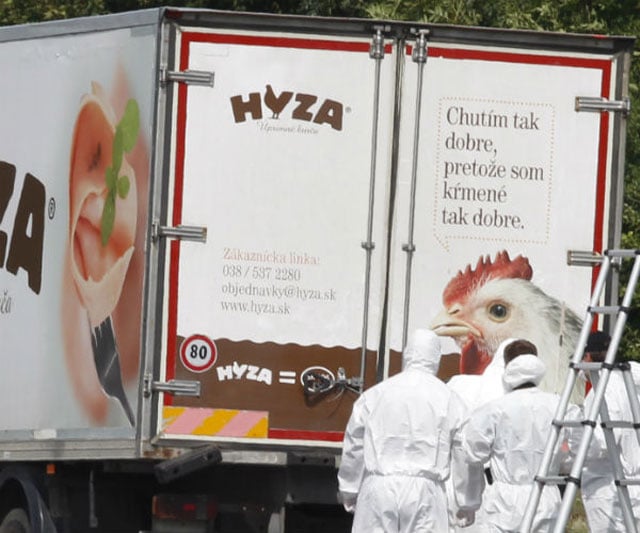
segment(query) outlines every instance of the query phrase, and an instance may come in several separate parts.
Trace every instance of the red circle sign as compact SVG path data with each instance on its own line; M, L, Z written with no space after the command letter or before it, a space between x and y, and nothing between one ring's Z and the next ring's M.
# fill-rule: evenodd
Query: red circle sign
M185 368L193 372L203 372L211 368L215 363L217 359L217 348L214 342L204 335L192 335L184 340L180 349L180 358Z

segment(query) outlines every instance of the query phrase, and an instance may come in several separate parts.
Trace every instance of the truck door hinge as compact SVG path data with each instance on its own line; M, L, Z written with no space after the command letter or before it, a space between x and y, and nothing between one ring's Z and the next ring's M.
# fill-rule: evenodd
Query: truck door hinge
M567 264L571 266L595 266L601 264L603 257L601 254L593 251L575 250L567 250Z
M593 97L579 96L575 98L575 109L578 113L582 111L589 112L620 112L626 115L630 112L631 106L629 97L621 100L609 100L603 97Z
M381 26L374 26L375 32L372 38L369 53L370 59L384 59L385 51L383 31L388 31L388 28Z
M145 397L149 397L154 392L161 392L177 396L185 396L200 397L201 391L201 383L198 381L176 380L170 380L166 382L152 380L151 376L145 376L144 381L144 393Z
M192 85L206 86L213 87L214 85L214 72L193 70L177 71L173 71L166 69L162 69L160 73L160 83L165 84L169 82L177 82Z
M418 63L426 63L428 54L428 42L427 38L429 35L429 30L418 30L415 45L412 52L412 58L413 62Z
M187 226L179 225L174 227L170 226L162 226L157 223L152 223L152 238L155 242L161 237L165 237L175 239L192 241L206 243L207 235L207 228L198 226Z
M601 253L593 251L575 250L567 250L567 264L571 266L583 266L592 267L601 265L604 259L605 255L607 255L608 251ZM622 258L614 256L611 260L611 265L614 269L620 267Z

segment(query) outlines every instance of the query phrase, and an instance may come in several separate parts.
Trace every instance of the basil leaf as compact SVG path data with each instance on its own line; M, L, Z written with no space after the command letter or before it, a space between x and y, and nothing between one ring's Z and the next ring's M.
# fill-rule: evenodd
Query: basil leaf
M124 134L120 124L116 128L116 129L113 141L112 152L112 167L116 175L118 174L121 167L122 162L123 158L124 142Z
M129 152L133 149L136 143L139 127L139 108L136 100L131 99L127 102L123 116L118 126L121 130L123 135L123 143L124 151Z
M125 199L130 189L130 181L127 175L118 178L117 187L117 191L118 195L121 199Z
M105 203L102 214L101 225L101 237L102 245L106 246L113 230L115 219L115 195L110 192L105 199Z
M107 167L105 174L105 178L108 191L110 192L114 190L117 184L117 175L112 167Z

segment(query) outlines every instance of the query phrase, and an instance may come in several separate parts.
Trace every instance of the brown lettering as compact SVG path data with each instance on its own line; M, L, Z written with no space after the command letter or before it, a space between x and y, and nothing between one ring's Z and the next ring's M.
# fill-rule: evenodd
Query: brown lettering
M292 98L293 94L291 91L286 91L277 96L273 90L271 85L267 85L267 89L265 93L264 100L265 105L272 111L272 118L277 119L283 110Z
M7 261L7 270L15 275L20 267L28 272L28 285L38 295L41 289L42 263L44 236L44 220L46 195L44 186L40 181L30 174L26 174L17 210Z
M300 120L311 121L314 115L308 109L318 100L317 96L301 93L296 94L296 100L299 104L293 111L292 118Z
M255 120L262 118L262 114L261 97L260 93L255 92L249 94L249 97L248 101L244 101L240 95L231 97L231 102L235 123L244 122L246 119L246 115L247 113L251 114L251 118Z
M1 224L7 209L11 197L12 197L15 181L16 167L3 161L0 161L0 224ZM8 237L6 232L0 231L0 267L4 267L4 261Z
M292 111L291 118L308 122L312 121L317 124L327 124L335 130L342 131L344 110L342 103L328 99L323 101L316 113L312 108L319 100L318 96L304 93L297 93L294 98L297 104ZM263 119L262 96L259 92L251 92L245 101L241 95L237 95L230 98L234 118L236 123L245 122L248 114L254 120ZM271 85L267 83L263 98L265 107L271 112L271 119L278 119L295 95L292 91L284 91L280 93L276 93Z
M341 103L339 102L327 99L323 103L320 108L313 121L314 123L321 124L325 123L330 124L333 129L340 131L342 128L343 108Z

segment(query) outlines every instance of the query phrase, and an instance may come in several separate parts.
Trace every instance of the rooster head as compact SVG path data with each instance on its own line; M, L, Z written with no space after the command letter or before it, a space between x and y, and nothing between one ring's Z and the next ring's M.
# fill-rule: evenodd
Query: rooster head
M481 374L491 361L496 349L505 338L518 336L518 316L523 311L516 306L512 297L519 284L529 283L534 273L527 258L519 256L512 260L505 250L497 253L492 263L490 256L480 257L474 269L469 265L450 280L443 291L443 301L444 307L432 322L431 327L438 335L452 337L461 349L460 372L464 374ZM510 279L514 283L505 283Z

